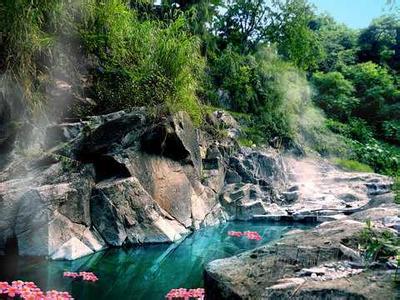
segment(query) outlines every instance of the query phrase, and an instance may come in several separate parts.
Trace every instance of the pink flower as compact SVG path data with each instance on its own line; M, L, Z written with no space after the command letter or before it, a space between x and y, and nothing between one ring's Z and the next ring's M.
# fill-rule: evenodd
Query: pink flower
M8 296L12 298L13 298L15 297L17 292L17 288L12 286L8 288Z
M244 232L244 236L245 236L250 240L256 240L258 241L262 239L262 237L257 233L259 232L255 232L248 231Z
M195 299L204 299L204 289L201 288L197 289L189 289L189 290L182 288L178 288L180 289L173 289L164 297L169 300L178 299L182 299L182 298L186 300L194 298Z
M64 277L76 278L80 276L78 273L74 272L64 272Z
M228 231L228 235L231 236L236 237L240 237L244 234L243 233L234 231Z
M90 272L80 272L79 275L81 276L83 280L88 281L96 282L98 279L98 278L94 273Z
M20 298L26 300L74 300L68 292L61 292L53 290L46 293L46 297L44 294L33 282L26 282L19 280L12 282L11 286L6 282L0 282L0 294L7 294L9 298L13 298L18 296Z
M9 287L8 282L0 282L0 294L3 294L8 293L8 289Z

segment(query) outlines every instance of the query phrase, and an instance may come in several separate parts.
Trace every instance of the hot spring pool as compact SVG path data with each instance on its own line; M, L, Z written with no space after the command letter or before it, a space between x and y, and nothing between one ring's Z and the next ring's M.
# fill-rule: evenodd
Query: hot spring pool
M0 281L11 281L16 280L33 281L44 291L55 289L62 291L68 291L77 300L84 299L97 300L108 299L164 299L164 295L172 288L195 288L203 286L203 268L205 264L215 259L229 257L244 251L252 249L280 238L283 233L293 229L308 229L313 225L249 222L230 222L219 226L206 228L199 230L180 243L152 245L128 249L118 248L97 253L72 262L14 257L0 258ZM74 272L87 271L93 272L99 277L99 281L92 283L63 277L63 271L70 271ZM256 231L264 238L259 241L249 240L244 237L240 238L227 236L228 231Z

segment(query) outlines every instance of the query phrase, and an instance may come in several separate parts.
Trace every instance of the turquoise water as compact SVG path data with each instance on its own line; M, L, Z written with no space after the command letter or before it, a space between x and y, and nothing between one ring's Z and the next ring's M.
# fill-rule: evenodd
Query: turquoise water
M212 260L231 256L254 248L280 238L283 233L295 228L307 229L311 226L301 225L275 224L240 222L231 222L219 226L201 229L180 243L152 245L143 247L110 249L72 262L58 261L47 261L43 259L32 259L12 257L0 259L0 281L9 281L16 280L33 281L44 291L53 289L70 292L75 299L88 299L92 300L111 299L164 299L164 295L172 288L195 288L203 286L202 276L204 265ZM84 282L63 277L63 271L92 271L99 277L99 281L94 283ZM260 241L252 241L245 238L228 237L227 232L231 230L236 231L256 231L264 238Z

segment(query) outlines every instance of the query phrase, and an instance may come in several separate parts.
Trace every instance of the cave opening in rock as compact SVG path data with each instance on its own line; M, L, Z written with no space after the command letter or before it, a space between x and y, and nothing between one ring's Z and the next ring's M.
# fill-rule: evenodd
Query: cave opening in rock
M152 154L159 155L170 158L174 160L179 161L187 159L191 155L188 151L180 138L175 132L169 132L165 127L159 126L148 131L142 136L141 143L141 150L147 153ZM173 126L173 123L170 124Z
M7 256L14 256L18 255L18 241L15 235L10 237L6 240L4 254Z
M127 178L131 176L130 172L125 165L120 163L110 156L104 155L100 155L93 158L91 162L94 164L95 170L95 175L96 173L95 179L96 183L105 180L112 179Z
M18 270L18 242L15 234L7 239L4 245L4 251L4 255L0 255L0 280L10 280L10 281L15 279L16 273Z

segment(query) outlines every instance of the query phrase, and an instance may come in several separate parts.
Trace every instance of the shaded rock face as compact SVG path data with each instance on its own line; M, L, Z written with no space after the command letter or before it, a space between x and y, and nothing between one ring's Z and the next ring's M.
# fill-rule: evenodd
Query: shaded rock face
M187 114L180 112L157 125L147 130L142 136L141 145L143 151L148 153L171 158L173 160L191 164L199 173L201 170L201 161L196 129L195 130Z
M276 203L280 198L282 192L287 184L286 167L281 155L274 152L265 152L258 150L242 149L235 155L229 158L225 179L225 183L220 198L221 202L228 212L232 219L243 220L249 220L253 219L255 215L262 215L274 213L283 213L285 212L278 208Z
M149 194L145 191L136 178L130 177L131 178L102 182L96 185L92 198L91 209L91 213L94 225L108 244L115 246L120 246L124 244L134 244L164 242L170 242L182 238L182 235L188 233L187 229L169 216L155 203Z
M155 128L144 109L138 109L132 112L119 112L102 116L91 117L75 123L64 123L48 127L43 145L48 154L27 158L18 156L0 175L0 208L4 217L0 218L0 253L5 252L10 240L17 240L18 254L47 256L56 259L74 259L111 246L130 245L148 243L173 242L181 238L192 230L202 226L215 224L227 218L218 200L218 187L201 184L200 176L203 166L197 131L186 114L181 113L165 118ZM219 187L224 182L220 178Z

